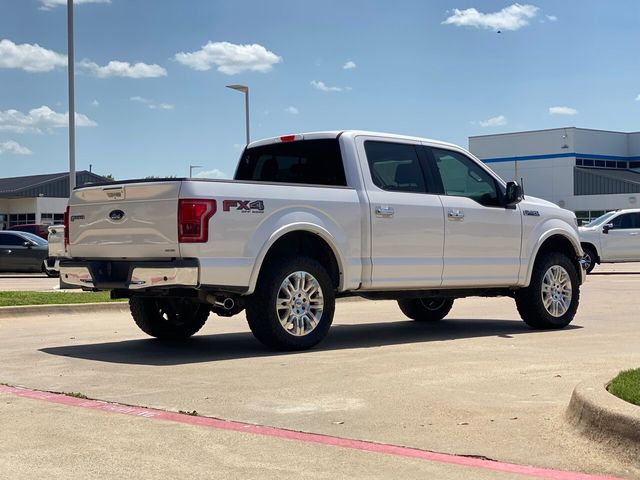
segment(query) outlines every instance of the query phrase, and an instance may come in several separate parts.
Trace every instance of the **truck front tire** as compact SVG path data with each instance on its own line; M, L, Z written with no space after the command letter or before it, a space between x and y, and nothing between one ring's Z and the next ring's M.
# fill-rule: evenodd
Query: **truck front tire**
M166 340L180 340L188 338L200 330L205 323L211 310L208 305L199 303L189 299L171 298L134 297L129 299L129 303L132 316L138 327L144 332L153 337Z
M543 253L537 260L534 266L530 286L517 291L515 297L517 308L523 321L535 329L557 329L566 327L573 319L577 310L579 302L579 278L575 266L567 256L558 252Z
M454 300L446 298L419 298L415 299L402 299L398 300L398 304L401 310L407 317L416 321L427 322L432 322L442 320L448 314L452 307Z
M584 256L586 273L591 273L595 266L597 261L597 255L595 251L591 246L583 245Z
M306 257L280 259L269 263L260 274L255 292L246 301L246 315L249 326L256 339L268 347L277 350L306 350L318 344L327 334L333 320L335 305L334 286L325 268L317 260Z

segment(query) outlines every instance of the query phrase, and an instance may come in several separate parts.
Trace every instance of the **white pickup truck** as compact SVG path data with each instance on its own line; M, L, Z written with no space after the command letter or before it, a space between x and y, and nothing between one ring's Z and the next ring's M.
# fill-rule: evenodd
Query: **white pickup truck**
M357 295L371 299L395 299L406 316L419 321L438 321L447 315L455 298L470 296L513 296L522 319L534 329L563 328L571 322L578 308L580 286L584 279L581 248L575 215L546 201L530 197L523 201L522 189L514 182L505 183L470 153L454 145L420 138L359 131L337 131L290 135L253 142L242 153L234 180L181 179L139 180L77 188L70 199L66 216L69 259L61 262L62 281L94 290L110 290L113 298L129 298L133 319L144 332L157 338L188 338L202 327L211 311L228 317L245 309L248 323L256 338L271 348L292 350L312 347L325 337L333 320L335 297Z
M588 224L579 228L580 239L585 253L584 263L587 273L591 272L597 263L640 262L640 209L626 209L608 212L592 221Z

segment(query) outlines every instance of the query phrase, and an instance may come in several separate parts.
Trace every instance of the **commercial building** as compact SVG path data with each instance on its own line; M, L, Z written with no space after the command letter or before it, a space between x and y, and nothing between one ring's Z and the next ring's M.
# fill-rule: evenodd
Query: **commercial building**
M548 200L562 207L575 211L578 218L584 220L596 217L608 210L640 207L640 132L629 133L568 127L553 129L469 137L469 150L477 156L505 180L523 181L525 193Z
M42 224L49 225L62 222L64 212L69 196L69 172L8 178L0 178L0 231L11 226L25 224ZM105 178L87 171L76 172L76 185L109 181Z

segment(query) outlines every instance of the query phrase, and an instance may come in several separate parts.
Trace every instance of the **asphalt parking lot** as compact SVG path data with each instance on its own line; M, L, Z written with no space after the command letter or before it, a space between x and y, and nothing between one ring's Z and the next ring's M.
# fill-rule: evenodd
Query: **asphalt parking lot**
M175 411L197 411L200 415L312 433L419 448L428 451L490 458L501 462L627 478L640 478L640 460L620 456L579 436L565 425L564 413L575 385L586 378L640 365L640 264L597 267L584 286L578 315L571 326L561 331L534 332L521 322L511 299L459 299L446 321L430 325L406 321L394 302L347 301L338 304L331 335L314 351L287 354L267 352L250 335L243 315L228 319L212 316L200 334L184 344L164 343L149 339L138 331L127 312L0 318L3 345L0 355L0 383L56 392L79 392L90 398ZM71 478L103 478L126 475L135 466L135 478L390 478L532 478L536 477L330 446L88 410L38 401L0 392L0 472L11 472L10 478L32 478L42 475Z
M48 278L45 274L37 273L0 273L0 291L50 291L58 288L59 282L59 278Z

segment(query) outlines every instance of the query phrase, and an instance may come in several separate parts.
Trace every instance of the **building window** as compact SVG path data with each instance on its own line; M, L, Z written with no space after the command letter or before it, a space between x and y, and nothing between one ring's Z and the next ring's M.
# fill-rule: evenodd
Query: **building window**
M41 223L45 225L54 225L62 224L64 219L64 214L45 213L41 213Z
M0 214L0 230L4 230L8 228L9 226L9 215L5 214Z
M633 168L632 169L636 168L640 168L640 161L631 161L633 162L629 162L629 168Z
M632 162L608 160L597 160L585 159L577 158L575 162L576 166L582 166L606 168L619 169L635 168L640 167L640 162ZM635 164L637 165L637 167L629 166Z
M10 227L27 224L35 224L35 213L25 213L21 214L13 214L9 215L9 225Z

